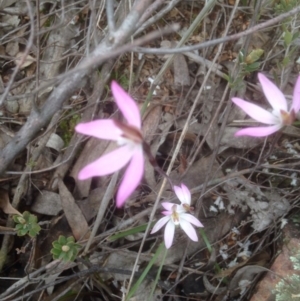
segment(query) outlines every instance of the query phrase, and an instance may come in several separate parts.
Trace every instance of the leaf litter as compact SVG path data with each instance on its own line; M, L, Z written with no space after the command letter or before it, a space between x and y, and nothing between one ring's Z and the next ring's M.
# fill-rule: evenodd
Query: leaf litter
M44 300L57 300L69 294L82 301L85 295L94 300L125 300L134 267L138 266L133 282L134 284L150 262L163 239L162 234L149 235L140 249L144 234L139 229L148 223L152 207L163 184L163 177L146 159L144 179L123 208L115 209L116 186L112 190L113 196L105 204L106 192L112 176L79 181L77 175L82 168L103 154L111 152L115 148L114 144L92 138L86 141L74 132L74 127L61 129L58 124L67 116L69 124L78 123L81 116L85 122L100 118L119 118L108 87L111 80L115 79L138 103L142 112L144 102L149 102L143 118L143 135L160 168L165 172L174 160L169 179L177 186L182 182L192 190L192 203L194 213L204 226L197 242L188 242L183 231L176 231L174 242L166 256L159 254L153 266L131 300L177 300L181 298L200 300L257 300L253 294L260 274L264 273L263 279L258 285L260 291L277 289L277 296L292 296L288 288L278 289L279 278L296 275L295 269L279 269L274 259L279 251L287 252L282 240L295 239L299 202L299 128L295 126L286 128L278 135L267 138L235 137L236 131L250 122L241 111L231 105L231 98L235 96L263 105L265 100L257 79L257 72L262 72L270 77L290 100L299 69L297 62L300 54L298 44L299 13L290 17L288 24L284 19L260 32L223 44L221 52L218 45L175 55L147 54L125 52L108 60L81 80L80 84L65 91L63 106L56 106L56 120L42 110L51 94L60 90L64 74L75 68L98 45L117 42L123 46L139 28L128 22L131 8L124 3L114 2L113 7L116 28L128 23L132 27L122 42L112 35L114 26L108 4L83 1L63 4L58 1L42 2L39 8L28 8L28 2L11 1L1 5L1 92L8 91L1 114L0 135L1 150L24 134L22 128L38 110L54 121L50 128L40 127L9 164L8 172L2 177L0 231L4 235L1 239L1 300L38 300L40 291ZM293 9L283 1L262 4L230 2L212 6L204 16L205 6L215 2L178 1L162 4L157 3L142 36L177 21L184 30L147 40L141 47L174 49L182 40L185 47L241 31ZM52 243L62 235L66 237L73 236L82 247L74 263L57 262L51 258ZM41 231L35 238L15 237L14 225L10 216L28 211L37 215ZM162 192L162 201L175 201L171 188L167 186ZM148 93L158 77L159 86L149 101ZM265 283L271 274L280 274L276 283ZM34 40L30 42L31 19L36 33ZM288 254L283 260L289 264L294 254ZM140 9L152 8L146 0ZM38 282L29 286L31 276ZM199 21L193 29L193 20L199 17ZM18 63L25 54L23 65ZM161 217L158 209L155 220ZM295 249L300 243L293 240ZM102 52L110 52L103 45ZM116 233L119 238L110 240ZM264 15L258 21L256 15ZM159 280L156 275L161 268ZM181 148L176 156L178 144ZM24 52L30 46L29 53Z

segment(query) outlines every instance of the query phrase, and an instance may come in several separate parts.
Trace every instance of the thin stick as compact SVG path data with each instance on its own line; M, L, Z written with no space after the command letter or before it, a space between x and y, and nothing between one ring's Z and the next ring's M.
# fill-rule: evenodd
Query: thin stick
M35 30L34 29L34 17L33 12L30 1L26 0L27 7L30 20L30 33L26 47L22 57L17 62L16 66L12 75L5 89L3 94L1 95L0 102L0 106L2 106L4 101L10 90L10 88L14 81L16 76L26 59L33 44Z
M280 22L286 18L290 17L300 12L300 5L292 10L286 13L284 13L274 18L262 23L252 27L242 32L225 37L220 38L213 40L197 44L190 46L176 48L172 49L160 48L146 48L138 47L132 51L140 53L153 54L160 54L158 55L167 54L173 54L187 52L201 49L232 41L254 33L263 29L267 27L272 26Z
M163 181L158 194L152 210L146 230L142 240L132 272L127 289L127 295L130 290L132 284L135 271L137 267L139 261L139 257L142 252L146 238L148 234L157 209L159 204L159 201L165 188L167 181L166 176ZM171 172L176 159L179 152L185 136L188 129L188 126L192 116L197 104L197 98L193 104L188 117L178 141L178 143L175 149L170 163L166 173L168 176ZM196 27L196 23L200 22L204 17L206 12L211 9L216 0L210 0L207 4L199 14L187 32L182 39L181 42L191 34ZM166 67L171 60L171 58L169 58L160 72L161 76L164 74L164 67ZM154 80L154 82L157 82L159 75ZM153 82L152 88L156 86Z

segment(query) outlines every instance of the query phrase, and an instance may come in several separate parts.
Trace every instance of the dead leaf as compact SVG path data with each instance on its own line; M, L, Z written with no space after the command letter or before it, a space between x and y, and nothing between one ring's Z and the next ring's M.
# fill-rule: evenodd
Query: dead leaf
M213 278L221 278L230 277L236 270L240 269L245 266L254 266L252 265L259 266L265 266L270 260L270 254L265 250L261 251L261 252L242 262L237 263L235 266L222 270Z
M22 216L22 215L19 211L12 207L12 205L10 203L8 194L6 190L2 189L0 189L0 207L3 211L4 213L14 215L18 215Z
M165 141L167 136L168 136L170 129L174 123L173 116L173 114L165 113L162 117L163 121L159 126L159 135L156 136L154 140L151 144L151 149L150 149L153 156L156 156L157 152L160 147ZM154 171L153 167L149 161L150 160L146 160L145 163L145 171L144 175L146 182L153 191L156 191L156 181L154 175Z
M259 274L260 273L268 271L268 269L264 267L256 265L247 265L238 270L237 272L230 282L229 287L228 287L230 292L231 292L230 296L233 297L237 295L246 288L245 285L249 285L255 276Z
M144 140L149 144L150 144L152 140L154 140L161 118L162 108L159 104L154 106L150 106L147 110L144 116L143 121L143 128L142 128Z
M292 137L299 138L300 136L300 129L297 127L291 125L291 126L286 127L282 129L282 131L283 133Z
M81 169L88 164L92 162L101 156L105 153L112 151L115 147L115 143L111 143L108 141L101 140L94 138L90 138L87 142L84 147L71 172L70 176L74 178L76 183L76 197L80 198L87 197L89 194L92 178L83 181L78 179L78 174Z
M6 48L5 49L7 54L12 57L15 57L19 51L19 43L16 41L11 41L6 44Z
M44 190L39 193L39 194L35 200L33 205L31 208L31 210L37 213L53 216L59 215L57 214L64 209L62 209L61 200L59 194L54 192Z
M146 142L146 143L150 144L153 140L155 140L158 129L159 123L161 119L162 107L160 106L153 106L153 107L148 110L147 109L146 115L143 121L143 136ZM144 176L146 181L151 188L154 188L156 183L155 177L154 170L153 166L150 164L149 160L146 160L145 165L145 171ZM151 152L154 157L155 157L157 149L155 146L151 148Z
M120 253L122 252L112 252L105 261L104 266L105 267L110 269L114 269L122 267L122 269L131 271L133 268L136 258L126 256L126 252ZM114 280L123 282L130 278L130 275L123 274L119 274L115 273L113 275ZM103 277L103 279L107 279L111 277L112 275L108 274L110 273L104 273L106 274L101 274ZM90 261L94 263L96 262L94 261ZM100 264L97 261L96 264ZM141 263L140 259L139 262Z
M174 85L177 86L190 86L190 79L188 66L184 55L182 54L176 54L173 62L174 74Z
M213 159L213 156L206 156L208 157L203 157L199 160L193 163L191 167L189 168L187 173L182 177L182 175L175 170L171 172L170 176L172 180L176 183L184 182L189 188L192 188L201 185L205 180L211 164L211 160ZM222 177L223 175L222 171L217 161L214 161L212 168L210 172L211 176L211 178L215 178Z
M275 188L268 191L262 191L259 186L251 184L244 177L240 177L233 180L229 180L223 187L227 194L229 202L227 209L230 214L235 214L236 212L235 208L238 207L245 213L249 208L252 222L252 227L258 232L262 231L279 218L288 212L291 208L291 206L287 199L278 193ZM236 188L238 184L243 184L243 189Z
M188 65L186 61L185 56L182 54L176 54L173 61L174 79L174 85L177 86L190 86L190 79ZM176 42L171 42L167 40L163 40L161 43L161 48L169 49L173 47L174 48L177 46ZM164 55L163 58L166 59L170 57L170 55Z
M29 66L36 61L36 59L29 55L28 54L23 62L23 59L24 53L20 52L16 55L15 64L21 68L19 69L23 69Z
M4 1L1 1L0 4L0 9L3 10L5 8L10 6L16 2L18 1L16 0L8 0Z
M9 128L4 125L0 125L0 149L2 149L11 141L14 136L14 134Z
M77 265L73 262L64 262L62 261L58 264L57 264L55 268L50 272L52 273L47 274L47 276L44 281L45 281L45 285L46 284L54 283L57 278L65 271L63 270L68 270ZM52 298L47 300L52 300L53 296L51 296L53 293L55 286L53 285L47 287L47 292L50 297ZM56 274L55 271L55 270L57 270Z
M160 288L158 287L157 286L152 294L153 285L153 281L146 280L141 283L141 284L138 288L134 296L129 299L129 301L142 301L146 300L151 301L159 301L161 300L162 292Z
M58 135L56 133L52 133L48 141L47 142L46 146L50 148L54 149L58 152L62 151L61 150L64 146L64 142L62 138Z
M218 145L219 147L218 154L231 147L239 149L244 149L253 148L263 142L263 138L244 136L235 137L234 134L241 128L231 127L226 127L221 138L220 144L219 142L218 144L217 138L219 134L219 126L214 125L211 130L210 130L206 140L210 148L210 149L214 150L217 146Z
M106 191L103 187L99 187L89 192L88 198L76 202L88 222L97 215L98 210L102 199L103 198Z
M18 16L14 16L6 14L5 14L1 16L1 28L3 31L8 32L13 29L17 27L19 25L20 21L20 17Z
M75 202L75 201L72 195L67 188L61 179L60 179L58 183L59 191L60 196L62 205L65 215L72 230L72 232L76 240L79 240L83 238L87 239L89 236L89 227L85 218L83 214Z

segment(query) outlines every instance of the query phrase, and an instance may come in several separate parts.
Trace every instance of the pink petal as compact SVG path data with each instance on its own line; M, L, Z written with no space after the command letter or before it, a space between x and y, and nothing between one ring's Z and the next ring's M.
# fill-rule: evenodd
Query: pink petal
M105 120L97 120L85 123L79 123L75 128L75 130L79 133L95 137L100 139L113 140L115 141L121 136L122 132L115 124L113 120L109 119Z
M262 86L263 91L268 101L275 111L279 112L282 110L287 111L287 104L286 99L284 95L277 86L261 73L258 73L258 78Z
M189 206L191 203L191 194L189 189L182 183L181 186L185 201L185 204L186 202Z
M180 214L180 218L198 227L204 227L203 225L197 218L190 214L185 213L181 213L183 214Z
M185 205L184 207L184 203L182 203L182 204L177 206L177 210L176 208L177 213L182 214L180 213L185 213L190 210L189 209L189 208L188 209ZM187 205L189 206L189 204Z
M177 186L174 186L173 188L175 192L175 193L180 201L182 202L180 203L185 203L185 197L184 192L183 192L181 187Z
M273 125L275 126L263 127L251 127L243 129L240 130L235 133L235 136L249 136L260 137L264 137L272 134L279 130L282 126L280 125Z
M170 216L166 216L158 220L156 224L154 226L150 234L152 234L156 232L162 228L169 220L170 222Z
M125 166L129 161L132 157L133 153L131 149L126 145L119 148L101 157L95 161L91 163L86 166L79 172L78 177L79 180L84 180L96 176L102 176L106 175L111 174Z
M164 237L165 245L168 250L171 246L172 245L175 231L175 227L174 223L170 220L167 224L165 228Z
M294 88L293 99L291 110L294 109L295 113L297 114L300 109L300 75L297 80Z
M138 128L139 130L141 127L141 118L139 109L135 101L131 98L129 94L123 90L123 89L117 82L113 81L112 80L111 86L112 92L116 102L119 108L129 124L134 126Z
M182 228L187 235L188 235L190 239L194 241L198 241L198 237L196 232L192 225L188 222L184 220L183 219L180 223L181 228Z
M176 205L176 204L168 202L162 202L161 204L166 210L171 212L174 205Z
M232 101L238 106L247 114L252 118L256 120L265 124L275 124L279 122L279 118L276 117L271 113L260 107L256 105L239 98L232 98Z
M125 172L122 183L121 184L118 191L117 196L117 207L121 207L128 198L137 187L141 181L144 171L144 159L142 146L137 146L135 150L129 165Z

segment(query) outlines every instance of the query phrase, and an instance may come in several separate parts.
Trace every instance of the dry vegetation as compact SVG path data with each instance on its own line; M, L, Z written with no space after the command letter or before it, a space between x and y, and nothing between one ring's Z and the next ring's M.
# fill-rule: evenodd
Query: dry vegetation
M300 129L295 125L267 138L235 137L234 133L240 128L253 123L230 99L235 96L250 100L264 107L268 106L257 79L257 73L262 72L275 82L290 101L300 68L300 8L298 0L208 0L134 1L8 0L0 2L0 54L1 66L0 89L0 167L1 179L0 202L0 300L229 300L276 300L300 300L297 261L300 270L298 217L300 200L299 185ZM147 160L142 183L122 209L116 209L114 197L122 174L79 181L77 175L83 166L114 148L114 144L76 134L73 128L78 122L101 118L108 118L118 112L109 88L111 79L118 81L139 104L143 113L143 135L159 165L176 185L183 182L191 189L194 213L204 225L197 243L190 241L178 228L173 246L166 252L163 247L163 231L150 236L149 231L153 221L161 217L160 200L176 200L169 184ZM52 243L58 240L54 248L62 245L74 251L65 261L56 260ZM276 286L283 277L287 282ZM283 255L277 263L279 251Z

